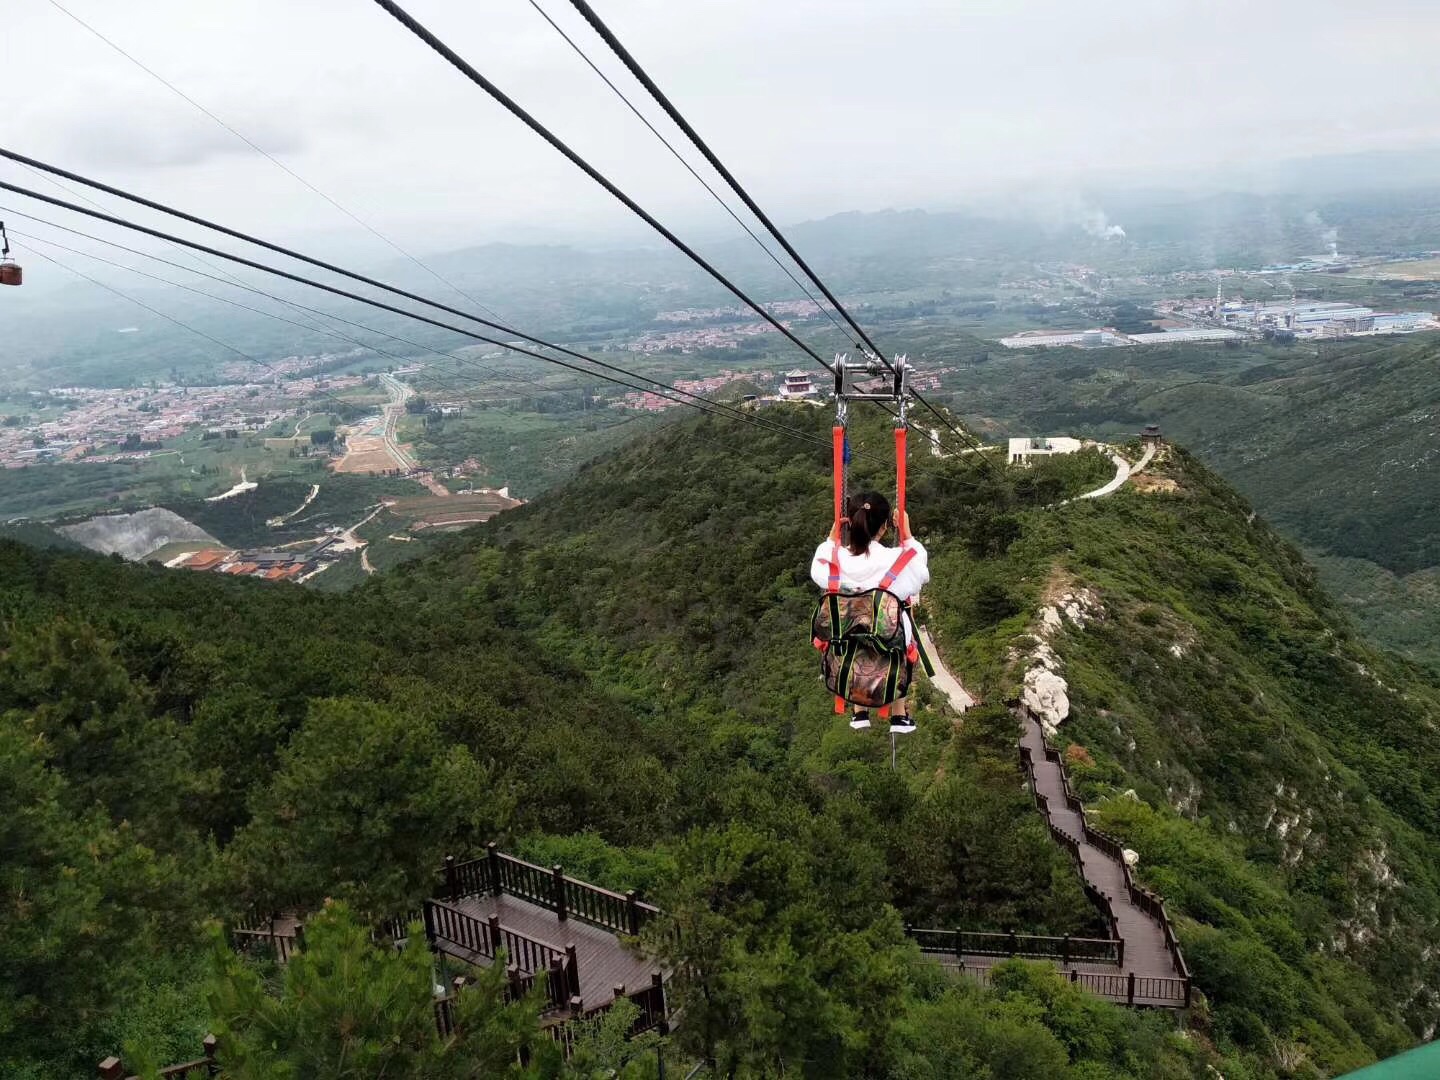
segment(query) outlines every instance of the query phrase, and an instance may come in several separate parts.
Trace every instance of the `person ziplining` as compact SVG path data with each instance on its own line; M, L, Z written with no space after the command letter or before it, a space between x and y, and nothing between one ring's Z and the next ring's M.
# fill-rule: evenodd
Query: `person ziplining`
M891 734L908 734L916 729L906 701L917 660L930 675L934 671L914 626L909 609L930 577L926 548L912 535L906 505L906 357L898 357L887 373L892 376L890 391L882 393L848 390L847 378L856 373L881 374L879 357L854 366L838 355L832 370L835 378L836 422L832 430L834 517L829 537L818 545L811 566L812 580L825 591L812 620L812 642L821 652L821 671L839 714L852 706L851 727L859 731L871 727L869 709L877 708L881 717L891 717ZM895 513L884 495L873 491L847 498L848 436L848 404L852 401L894 402L897 406L895 436L897 478ZM900 536L898 549L880 543L892 528Z

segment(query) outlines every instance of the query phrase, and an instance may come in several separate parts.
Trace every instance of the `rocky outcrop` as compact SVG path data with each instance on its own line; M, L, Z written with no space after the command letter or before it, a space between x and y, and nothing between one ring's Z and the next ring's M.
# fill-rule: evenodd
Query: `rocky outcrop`
M104 515L71 525L56 526L57 531L85 547L103 554L118 554L129 561L138 561L167 544L181 542L220 543L203 529L169 510L153 507L133 513Z
M1022 681L1022 701L1039 720L1047 738L1054 737L1060 724L1069 716L1068 684L1061 673L1063 664L1048 640L1068 625L1080 628L1102 615L1103 608L1098 597L1093 591L1083 588L1052 590L1054 596L1039 611L1035 635L1037 642L1024 656L1025 672Z
M1068 683L1058 672L1059 661L1048 645L1041 644L1029 657L1032 664L1025 673L1023 685L1022 702L1039 718L1047 739L1056 733L1058 726L1069 714Z

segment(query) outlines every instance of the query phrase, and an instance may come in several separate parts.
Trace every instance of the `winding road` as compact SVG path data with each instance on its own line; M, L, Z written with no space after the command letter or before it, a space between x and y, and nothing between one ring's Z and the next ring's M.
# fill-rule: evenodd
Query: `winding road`
M392 396L391 400L383 409L383 422L382 435L386 448L395 459L405 470L413 470L418 466L402 448L396 439L399 420L404 413L405 403L414 393L413 389L387 373L381 376L381 381Z
M1116 475L1109 481L1100 487L1053 505L1062 506L1075 502L1105 497L1118 491L1132 476L1147 467L1153 458L1157 448L1155 443L1147 445L1140 460L1132 467L1127 459L1111 447L1111 459L1116 467Z

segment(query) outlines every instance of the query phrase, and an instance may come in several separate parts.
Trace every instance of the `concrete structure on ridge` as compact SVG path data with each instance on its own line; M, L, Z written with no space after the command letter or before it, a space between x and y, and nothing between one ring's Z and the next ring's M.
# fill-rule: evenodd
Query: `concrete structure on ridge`
M1070 437L1030 437L1028 438L1010 438L1008 448L1008 463L1013 464L1023 463L1033 457L1076 453L1082 448L1081 440Z

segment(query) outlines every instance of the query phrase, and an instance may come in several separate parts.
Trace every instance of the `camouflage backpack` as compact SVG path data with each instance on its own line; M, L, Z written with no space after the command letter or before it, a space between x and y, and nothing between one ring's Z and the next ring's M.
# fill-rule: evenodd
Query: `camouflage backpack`
M829 586L812 619L812 642L822 653L821 671L828 689L837 698L865 707L881 707L907 695L915 661L919 658L929 672L930 660L919 650L918 641L907 646L905 627L907 604L888 589L915 554L914 549L904 549L876 588L856 593L841 593L839 583L838 544L830 562Z

